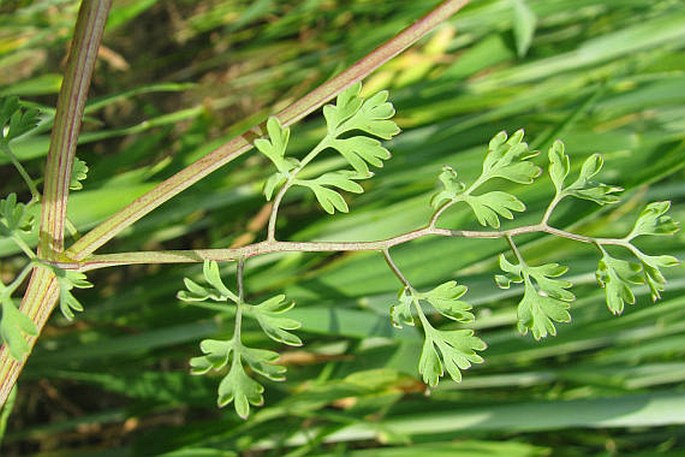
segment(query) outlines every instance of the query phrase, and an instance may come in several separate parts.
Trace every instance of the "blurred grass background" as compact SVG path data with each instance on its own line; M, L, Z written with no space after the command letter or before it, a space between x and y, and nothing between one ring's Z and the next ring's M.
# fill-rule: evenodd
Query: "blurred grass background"
M91 275L96 288L78 293L87 310L72 325L56 314L44 332L20 380L18 397L3 445L2 456L327 456L538 456L685 455L685 267L668 270L669 285L662 301L652 305L647 289L639 289L638 302L618 318L610 316L593 276L598 254L590 247L533 236L521 240L523 254L532 264L553 260L568 264L579 298L572 308L573 323L560 326L559 336L537 343L515 332L516 291L499 291L492 280L503 241L423 239L394 250L396 260L416 286L427 288L453 277L469 286L479 334L489 345L485 363L466 372L463 384L446 381L428 394L415 373L421 342L416 329L394 330L387 315L399 285L377 254L276 255L250 260L245 284L253 299L282 291L299 304L293 314L303 322L303 349L276 347L253 327L245 330L252 345L278 349L289 369L288 382L267 384L266 405L245 422L214 406L218 378L190 377L186 360L199 353L199 339L231 334L230 317L182 306L174 297L184 275L199 276L200 266L143 266L100 271ZM601 151L607 163L600 179L626 188L622 205L602 209L585 202L563 202L551 223L585 233L612 236L626 233L643 204L653 200L672 199L674 219L685 219L685 4L680 0L525 0L477 0L427 38L365 80L367 92L389 88L403 133L388 145L395 156L366 186L366 194L351 199L351 214L327 217L307 195L292 193L282 213L279 229L282 238L356 240L381 238L422 226L430 215L428 202L441 167L449 163L467 180L478 174L487 140L499 130L525 128L530 144L544 150L556 137L564 140L576 170L587 155ZM70 217L82 232L216 146L290 102L373 49L439 2L432 0L253 0L115 0L92 86L78 155L92 168L84 188L70 199ZM266 160L251 153L154 212L107 246L103 251L228 246L260 238L264 232L262 181L270 172ZM71 0L3 0L0 4L0 95L16 94L52 113L78 4ZM552 195L549 181L542 177L536 185L510 187L530 208L514 225L536 221ZM40 177L50 131L12 144L34 177ZM319 138L324 124L317 113L294 127L293 151L301 154ZM685 239L680 235L642 243L649 253L671 253L685 260ZM1 242L1 275L10 278L22 264L13 245ZM24 189L14 170L0 157L0 194ZM446 214L442 226L474 228L473 217L461 207ZM316 171L337 167L341 161L332 155Z

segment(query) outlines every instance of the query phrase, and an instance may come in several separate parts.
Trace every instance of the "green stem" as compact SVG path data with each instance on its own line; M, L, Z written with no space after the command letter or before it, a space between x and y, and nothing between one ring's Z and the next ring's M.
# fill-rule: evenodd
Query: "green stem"
M63 82L59 95L46 164L43 203L42 207L39 251L42 255L52 257L54 253L63 251L67 202L75 153L88 91L101 41L112 0L83 1L80 8Z
M383 252L384 257L387 264L398 279L403 283L405 287L412 291L414 290L410 283L403 273L395 263L390 254L388 249L384 249Z
M39 201L41 196L33 180L28 173L24 167L14 154L9 145L6 141L0 141L0 148L5 155L9 158L11 162L17 170L25 182L29 189L32 197L32 201Z

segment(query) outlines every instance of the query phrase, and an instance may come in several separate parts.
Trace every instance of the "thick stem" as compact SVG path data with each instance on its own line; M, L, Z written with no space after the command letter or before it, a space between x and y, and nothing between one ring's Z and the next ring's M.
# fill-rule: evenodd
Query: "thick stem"
M71 47L62 87L60 92L47 162L41 220L41 229L39 249L40 257L50 259L63 249L64 228L66 217L66 206L71 172L79 129L87 92L103 31L112 0L92 0L82 2L75 28L73 43ZM21 309L36 325L39 336L53 309L59 293L57 282L53 272L45 268L34 268L28 288L24 296ZM0 405L4 404L27 360L15 361L4 344L0 351ZM30 335L27 340L30 350L38 338Z
M89 86L107 18L111 6L112 0L95 0L82 2L59 96L46 164L44 191L41 220L40 241L40 252L42 256L48 257L63 250L67 202L74 158Z

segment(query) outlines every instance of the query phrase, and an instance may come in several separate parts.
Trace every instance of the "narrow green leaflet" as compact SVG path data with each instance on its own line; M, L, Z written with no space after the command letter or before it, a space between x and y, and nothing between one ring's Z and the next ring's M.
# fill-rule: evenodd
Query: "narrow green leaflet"
M57 277L60 290L60 309L63 315L69 320L73 320L74 316L74 311L82 312L84 309L82 305L71 292L74 288L81 289L91 288L94 285L87 280L85 274L79 272L68 270L55 269L55 273Z
M217 302L224 302L228 299L234 302L238 301L237 297L223 282L220 276L218 264L216 261L205 260L203 267L203 275L207 285L202 285L198 284L189 278L184 278L184 283L187 289L177 292L177 298L186 302L203 302L209 300Z
M16 97L7 97L5 98L0 98L0 141L8 142L13 139L23 135L34 129L37 125L40 119L40 112L36 109L28 109L22 108L18 98Z
M530 331L535 339L539 340L549 335L556 335L555 323L563 323L570 322L571 317L568 311L571 302L575 300L575 296L568 290L572 286L570 282L558 278L567 272L568 268L555 263L533 267L522 262L518 264L511 264L502 253L499 260L501 270L506 273L495 277L497 284L500 288L508 289L512 283L524 283L524 295L518 306L517 316L518 320L517 329L524 335Z
M565 147L564 143L557 139L548 150L549 168L549 173L556 190L556 194L560 195L564 187L564 182L570 171L570 160L568 156L565 152Z
M35 220L27 211L27 206L22 203L17 203L17 197L15 193L11 193L4 199L0 201L0 236L7 237L11 237L15 235L26 235L31 233Z
M642 211L634 225L627 239L631 240L639 236L648 235L660 236L663 235L674 235L679 229L679 224L666 214L669 210L671 205L671 201L661 201L648 204Z
M601 287L605 289L606 300L608 308L613 314L618 315L622 313L626 303L631 304L635 304L635 297L631 287L643 283L643 278L641 265L636 263L611 257L607 252L603 250L603 255L598 264L598 268L596 271L596 278Z
M295 330L301 327L300 322L290 318L284 317L283 314L293 308L295 304L286 300L285 295L278 295L267 300L257 305L249 305L246 309L248 315L256 319L267 336L276 341L292 346L302 346L302 341L298 336L288 331Z
M338 170L340 171L328 172L315 179L307 180L296 179L293 184L308 188L313 192L318 202L327 213L332 214L336 211L347 213L349 210L347 203L343 197L335 188L353 193L363 193L363 188L355 180L365 179L367 176L360 176L357 172L349 170Z
M475 352L484 350L488 347L481 339L475 336L473 330L459 330L443 331L435 329L424 319L424 326L425 338L419 362L419 370L425 383L432 387L437 385L440 379L446 371L455 382L461 382L462 378L461 371L470 368L473 363L483 363L483 358Z
M89 169L85 161L78 158L75 158L72 171L69 189L72 190L80 190L84 187L81 181L86 180Z
M593 181L592 178L597 175L603 166L603 158L598 154L593 154L584 162L577 180L564 190L565 194L581 199L592 201L600 205L611 204L615 203L619 201L618 197L614 194L622 191L622 187L613 186Z
M467 195L463 197L463 201L467 203L472 209L478 221L481 225L496 228L500 228L500 216L510 220L514 218L512 211L519 212L523 212L526 208L525 204L513 195L502 191L493 191L477 196Z

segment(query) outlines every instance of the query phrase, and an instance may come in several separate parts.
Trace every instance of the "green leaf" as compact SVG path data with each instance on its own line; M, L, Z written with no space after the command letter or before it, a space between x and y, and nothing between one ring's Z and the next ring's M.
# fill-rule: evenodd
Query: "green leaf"
M73 311L82 312L84 309L82 305L71 292L74 288L81 289L91 288L94 285L88 281L84 273L68 270L55 269L55 271L60 289L60 309L65 318L73 321L74 315Z
M548 150L549 166L549 173L556 190L557 195L561 193L564 186L564 182L570 171L570 161L568 156L565 152L565 144L557 139Z
M391 321L393 326L400 329L405 325L414 326L415 324L411 309L413 303L415 299L411 291L408 287L404 287L398 294L398 301L390 306L390 311Z
M301 327L300 322L290 318L281 316L294 307L294 302L287 301L285 295L278 295L267 300L257 305L251 305L247 307L247 313L256 319L265 333L273 340L279 342L292 346L302 346L302 341L298 336L288 331L295 330Z
M644 254L638 251L638 257L642 264L643 278L644 282L648 285L652 301L655 302L661 298L661 292L665 291L666 280L661 272L660 268L668 268L680 265L680 261L675 257L668 255L652 256Z
M481 339L475 336L473 330L458 330L444 331L438 330L429 325L426 320L424 324L425 339L419 362L419 371L425 383L432 387L437 385L445 370L455 382L462 381L461 371L470 368L473 363L483 363L483 358L475 352L485 350L487 346Z
M261 349L243 347L241 353L243 358L253 371L273 381L284 381L285 379L286 368L282 366L275 364L279 357L279 354L273 351Z
M346 202L340 193L331 187L354 193L363 193L363 188L355 180L365 179L369 177L360 175L356 172L348 170L338 170L340 171L328 172L315 179L307 180L296 179L293 184L309 188L314 194L321 206L327 213L333 214L336 210L343 213L349 212L349 208Z
M632 285L642 284L643 280L641 265L636 263L614 258L604 251L603 255L598 264L598 268L596 272L596 277L600 286L605 289L606 299L608 308L613 314L618 315L622 313L624 308L625 303L631 304L635 304L635 297L631 289Z
M525 335L530 331L535 339L539 340L549 335L556 335L555 323L561 323L570 322L571 318L568 310L575 297L568 289L572 286L572 283L557 278L567 272L568 268L555 263L533 267L522 262L518 264L511 264L502 253L499 260L501 270L506 273L495 277L497 284L500 288L508 289L512 283L524 283L524 295L518 306L517 312L519 332Z
M350 164L359 175L367 175L370 173L368 164L378 167L383 167L383 160L387 160L391 158L391 154L387 149L382 146L381 142L373 138L362 136L354 136L354 137L343 139L337 139L331 140L328 144L331 148L337 150Z
M234 345L232 340L225 341L209 339L205 339L200 344L200 348L204 355L195 357L190 360L191 374L198 375L205 374L211 370L220 370L228 364Z
M245 371L239 358L236 358L232 364L230 371L223 379L218 388L218 406L223 407L233 402L236 412L241 418L246 419L249 417L250 409L250 405L261 406L264 402L262 394L264 390L263 386L248 376Z
M27 235L32 232L35 221L34 217L28 213L27 206L22 203L17 203L17 194L11 193L4 199L0 201L0 236L6 237L10 237L23 234Z
M184 283L187 289L177 292L177 298L186 302L203 302L209 300L220 302L226 302L227 299L237 303L238 297L229 289L225 285L220 277L218 263L214 261L205 260L203 267L203 275L205 280L208 284L206 286L198 284L189 278L184 278Z
M279 357L276 352L246 347L234 339L224 341L208 339L201 342L200 347L204 355L191 359L190 363L192 375L202 375L212 370L218 371L230 364L229 370L218 386L218 407L223 407L233 402L236 411L244 420L249 416L250 404L258 406L263 404L262 392L264 387L255 380L250 378L244 369L243 362L247 364L254 372L274 381L285 381L285 368L274 363Z
M666 214L670 208L672 202L668 201L654 202L649 204L643 209L627 239L632 239L639 236L646 235L671 235L676 233L679 229L679 224Z
M514 14L513 29L518 57L522 57L526 55L531 44L535 31L537 22L537 18L535 14L524 0L513 0Z
M23 135L34 129L37 125L40 119L40 114L39 110L31 108L27 109L21 107L18 97L7 97L0 99L0 140L7 142L13 139Z
M490 226L494 228L500 228L500 223L499 215L511 220L514 217L512 211L522 212L526 210L525 204L511 194L500 191L493 191L479 196L466 195L462 198L473 210L479 223L484 226Z
M327 125L328 135L334 138L348 132L359 131L387 140L399 133L400 129L391 119L396 112L393 106L388 100L388 91L379 92L365 100L360 97L361 83L356 83L344 91L337 97L335 105L326 105L323 110Z
M580 199L589 200L601 205L617 203L620 200L614 194L623 190L622 188L592 181L591 178L598 174L603 165L603 158L598 154L593 154L584 162L577 180L566 189L565 193Z
M444 166L439 176L439 179L443 187L441 191L433 196L430 203L432 207L437 208L448 202L454 201L458 201L460 196L463 194L466 188L465 184L458 179L457 173L451 166Z
M291 170L297 167L299 163L296 159L290 158L286 158L285 155L290 136L290 129L282 126L276 117L270 117L267 122L267 127L268 139L262 138L255 140L254 144L257 149L272 161L280 173L287 176Z
M75 158L72 171L70 185L70 190L80 190L84 187L81 181L86 180L89 169L85 161L80 160L79 158Z
M459 300L468 290L466 286L462 285L458 285L456 281L449 281L440 285L428 292L420 295L420 298L424 299L430 303L440 314L452 320L464 323L474 322L475 318L471 312L472 306L463 301Z
M536 177L540 175L541 169L528 160L538 155L538 151L530 151L526 142L522 142L524 135L524 131L522 129L515 132L511 137L507 138L507 133L503 131L494 136L489 143L488 151L484 161L482 174L479 180L481 183L493 178L499 177L514 182L522 184L529 184L533 182Z
M24 356L29 350L28 344L24 335L29 335L36 336L38 333L34 322L17 308L13 300L4 285L0 285L0 302L2 309L2 316L0 322L0 335L4 344L6 344L13 358L18 361L22 360Z

